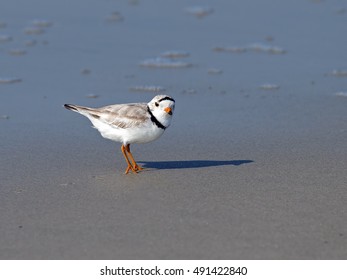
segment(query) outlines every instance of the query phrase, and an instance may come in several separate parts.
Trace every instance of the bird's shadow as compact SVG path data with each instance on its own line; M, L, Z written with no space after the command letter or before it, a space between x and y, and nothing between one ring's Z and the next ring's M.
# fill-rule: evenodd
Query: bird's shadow
M189 160L187 161L156 161L154 162L142 161L141 164L144 168L166 169L178 169L199 168L208 167L229 165L238 166L254 162L253 160L231 160L227 161L207 160Z

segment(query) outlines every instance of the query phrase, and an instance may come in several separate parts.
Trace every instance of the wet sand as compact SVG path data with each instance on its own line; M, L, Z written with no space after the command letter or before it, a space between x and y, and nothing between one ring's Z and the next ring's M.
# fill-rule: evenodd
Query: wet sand
M59 0L47 6L42 0L37 0L18 14L18 6L6 0L0 13L1 34L12 37L12 41L0 42L1 77L3 81L18 81L0 83L0 259L346 259L347 255L347 189L347 112L347 98L338 92L347 92L347 78L342 74L347 68L345 27L347 15L339 12L343 7L340 1L323 2L305 1L278 2L269 0L257 9L250 9L255 1L228 1L208 2L211 9L203 16L192 14L193 1L166 1L166 5L151 1L76 1L67 12ZM176 99L176 109L172 124L160 139L152 143L132 146L133 155L147 169L139 174L123 175L126 165L118 144L103 139L85 118L64 109L61 104L72 103L95 107L115 103L149 101L159 88ZM140 66L143 61L154 59L167 52L186 55L167 59L185 63L167 67ZM27 34L27 28L34 26L45 30L40 34ZM14 55L12 50L25 49L25 54ZM236 47L247 48L245 52L231 51ZM223 48L229 51L215 51L216 47Z

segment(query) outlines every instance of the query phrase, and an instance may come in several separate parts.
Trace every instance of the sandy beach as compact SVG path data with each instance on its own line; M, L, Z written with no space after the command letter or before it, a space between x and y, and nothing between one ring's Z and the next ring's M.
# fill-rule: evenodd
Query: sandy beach
M347 247L347 60L345 28L347 21L346 4L340 1L284 1L266 0L254 10L255 1L205 1L204 5L197 7L195 1L76 1L66 10L67 1L21 1L4 0L0 14L0 259L347 259ZM116 103L147 102L161 91L176 98L176 110L171 125L160 139L148 144L131 146L134 156L146 169L138 174L123 175L126 167L119 144L103 139L85 118L64 109L62 104L69 103L95 107Z

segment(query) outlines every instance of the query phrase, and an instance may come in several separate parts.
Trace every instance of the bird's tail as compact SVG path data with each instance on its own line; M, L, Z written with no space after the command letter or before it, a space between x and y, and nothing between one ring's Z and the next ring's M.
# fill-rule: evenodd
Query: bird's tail
M64 107L69 110L79 113L83 115L87 115L92 111L94 110L91 108L69 104L64 104Z
M73 111L78 112L78 106L70 104L64 104L64 107L69 110Z
M85 106L80 106L69 104L64 104L64 107L69 110L76 112L85 116L89 118L92 116L98 118L99 118L96 113L95 113L93 108L83 107Z

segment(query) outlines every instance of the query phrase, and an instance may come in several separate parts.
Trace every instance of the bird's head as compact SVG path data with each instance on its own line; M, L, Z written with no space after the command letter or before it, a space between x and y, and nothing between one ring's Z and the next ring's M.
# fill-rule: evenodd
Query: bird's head
M167 127L170 125L172 117L175 107L175 100L171 97L167 95L157 95L148 103L148 107L151 112L156 119L163 125Z

